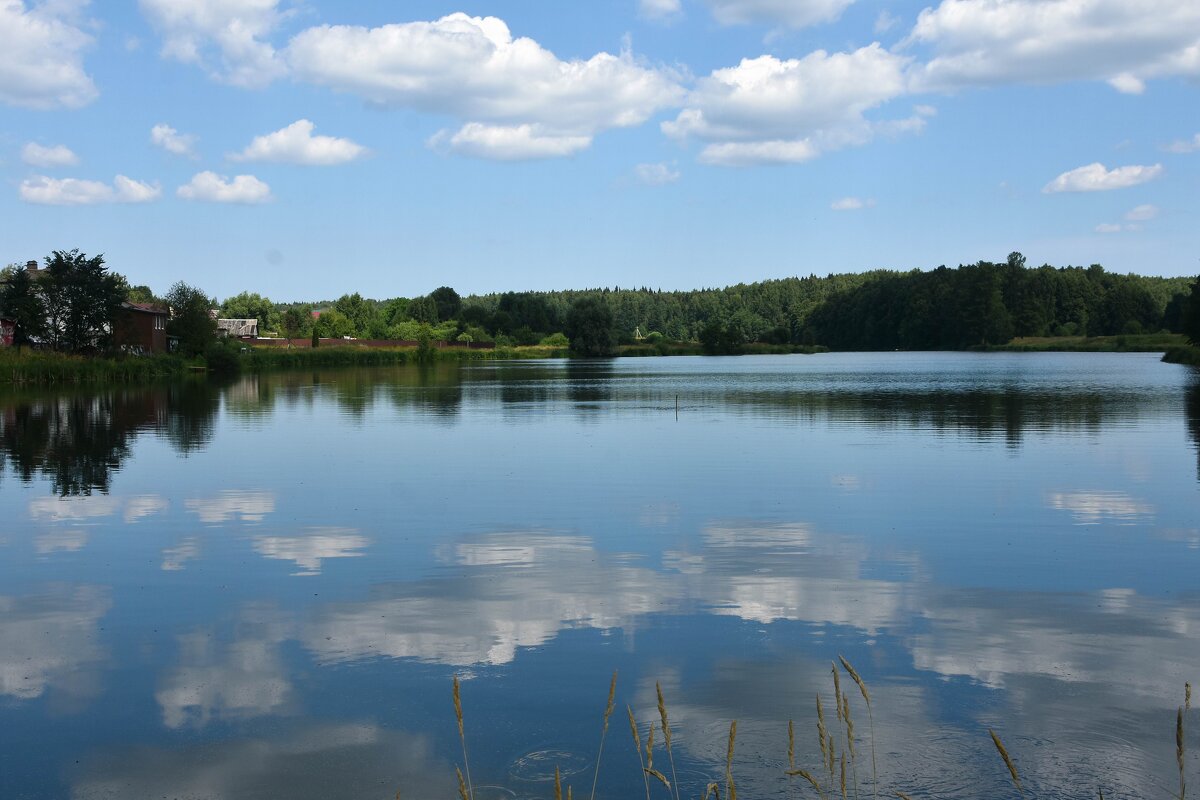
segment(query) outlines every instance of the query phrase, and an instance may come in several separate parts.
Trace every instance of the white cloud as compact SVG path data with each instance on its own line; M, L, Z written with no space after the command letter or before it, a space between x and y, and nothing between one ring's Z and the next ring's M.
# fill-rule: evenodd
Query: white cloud
M31 142L23 146L21 156L23 161L27 164L40 167L51 167L72 166L78 164L80 160L76 154L64 145L57 145L47 147Z
M194 147L197 137L191 134L182 134L172 127L165 124L157 124L151 130L151 139L152 143L172 154L188 157L196 157Z
M1159 215L1159 208L1151 204L1142 204L1132 209L1124 215L1124 220L1133 222L1146 221L1153 219Z
M857 197L849 196L834 201L831 205L831 209L838 211L849 211L860 210L866 208L871 208L875 206L875 200L872 198L862 199Z
M780 60L768 55L743 60L738 66L715 70L711 75L700 80L676 118L661 125L664 133L677 139L696 138L708 144L699 158L707 163L735 165L805 161L825 152L869 141L878 133L918 129L924 124L920 118L876 123L866 120L864 113L905 92L904 69L910 59L890 53L876 43L853 52L828 53L820 49L801 59Z
M336 165L352 161L368 153L366 148L348 139L321 135L313 136L314 123L306 119L301 119L282 129L269 134L255 137L249 146L240 153L231 155L231 161L257 161L278 162L305 165Z
M678 181L681 175L677 169L664 163L644 163L636 165L634 169L635 176L639 182L652 186L660 186Z
M0 0L0 102L38 109L61 107L76 108L90 103L98 93L90 76L83 70L82 55L93 40L79 28L75 4L39 3L27 7L25 0Z
M112 606L108 591L96 587L56 585L40 595L18 596L0 596L0 696L14 697L18 700L28 700L42 696L50 688L61 688L70 692L74 677L93 669L104 657L97 624Z
M214 498L199 498L185 500L185 507L188 511L197 514L202 522L209 524L222 524L234 519L243 522L257 523L275 511L275 496L272 492L251 490L224 490ZM191 185L195 185L200 175L208 175L218 179L213 173L202 173L194 178ZM197 197L193 199L213 199L208 197Z
M589 147L592 141L592 136L572 136L549 134L539 125L496 126L472 122L465 125L456 132L442 131L430 138L429 145L437 149L443 149L462 155L499 160L529 160L569 156Z
M934 57L914 73L915 87L924 91L1015 82L1052 83L1074 80L1106 80L1121 92L1141 93L1146 79L1165 76L1200 76L1200 4L1175 0L1016 0L943 0L938 7L923 10L907 42L930 46Z
M251 204L267 202L272 199L269 185L252 175L237 175L232 180L210 171L205 171L195 175L189 183L178 188L177 195L184 199L214 202ZM205 512L200 512L203 519ZM188 501L189 507L193 501Z
M668 19L679 15L682 11L681 0L639 0L639 15L645 18L659 20Z
M137 181L122 175L117 175L112 185L97 181L70 178L58 179L38 175L22 181L19 190L21 199L28 203L51 205L87 205L111 203L145 203L156 199L162 194L159 186Z
M1123 492L1111 491L1079 491L1077 492L1055 492L1048 495L1045 502L1049 508L1070 511L1078 524L1097 524L1103 521L1110 520L1124 524L1129 524L1154 519L1155 507L1138 500Z
M1121 224L1107 223L1101 223L1095 227L1095 232L1105 234L1121 232L1122 228Z
M352 26L323 26L307 29L292 39L287 51L288 61L297 79L355 94L381 106L404 107L455 117L465 123L456 133L444 132L430 141L459 153L505 159L536 158L569 155L587 147L595 134L604 129L639 125L660 109L676 103L682 93L672 73L642 65L628 51L617 55L601 52L586 60L563 61L530 38L514 38L504 21L493 17L479 18L457 13L432 22L411 22L371 28Z
M1165 150L1172 153L1183 154L1194 152L1200 150L1200 133L1196 133L1191 140L1177 140L1166 146Z
M1077 168L1061 174L1042 189L1043 193L1105 191L1138 185L1155 179L1162 174L1163 169L1161 164L1149 165L1131 165L1119 167L1109 170L1102 164L1097 162Z
M706 0L714 17L720 24L729 25L759 23L774 24L794 28L801 28L824 22L835 21L854 0Z
M163 36L162 56L182 62L199 65L215 78L224 82L248 88L262 88L286 73L285 64L273 47L265 38L277 27L284 15L278 8L279 0L140 0L142 11Z

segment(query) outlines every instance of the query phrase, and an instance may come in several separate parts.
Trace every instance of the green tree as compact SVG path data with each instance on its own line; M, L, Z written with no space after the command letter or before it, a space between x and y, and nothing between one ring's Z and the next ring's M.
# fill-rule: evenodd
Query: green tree
M14 321L13 343L19 350L21 346L41 338L46 332L46 309L38 288L26 269L22 266L14 270L7 282L0 291L0 306L5 316Z
M418 322L422 322L430 324L436 324L439 320L437 303L430 297L420 297L410 301L407 308L407 314L409 318Z
M221 318L232 319L257 319L259 331L274 330L278 323L278 315L275 309L275 304L269 299L253 292L243 292L225 300L220 307Z
M437 310L437 321L444 321L457 318L462 306L462 300L458 293L452 288L447 286L442 286L431 292L429 296L435 303Z
M1183 314L1182 332L1188 337L1188 341L1194 345L1200 346L1200 276L1192 285Z
M36 282L46 310L48 340L54 349L66 352L94 352L106 348L111 341L113 326L125 296L125 280L120 276L109 272L101 254L90 258L76 249L71 251L55 251L45 259L46 269Z
M161 299L157 297L149 287L145 285L135 285L128 288L126 295L127 300L134 303L157 305L162 303Z
M568 312L565 327L572 351L582 356L595 357L603 357L612 355L615 348L615 338L613 334L614 317L611 309L603 298L592 296L586 296L574 302Z
M283 333L286 339L298 338L304 336L307 328L311 325L311 313L307 314L300 308L292 307L285 310L281 316L281 325Z
M314 330L321 338L341 338L355 335L354 323L335 308L323 311L313 324Z
M381 338L382 330L386 327L374 301L366 299L357 293L344 295L334 302L334 309L350 323L352 330L343 335L363 337Z
M200 289L179 281L170 288L165 298L171 313L167 326L167 334L178 339L179 352L189 356L204 354L208 348L216 339L217 325L210 312L212 304L210 300Z

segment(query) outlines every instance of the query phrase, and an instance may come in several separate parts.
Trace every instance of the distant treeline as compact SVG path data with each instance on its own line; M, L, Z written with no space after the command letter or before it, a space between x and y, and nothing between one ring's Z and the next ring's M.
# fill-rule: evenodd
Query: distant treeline
M1106 272L1102 267L1028 267L1021 253L1011 253L1005 261L901 272L881 270L863 273L800 277L685 291L619 287L547 292L509 292L462 297L452 287L442 286L422 297L373 299L354 293L324 302L283 304L248 291L219 303L221 317L258 319L260 335L497 342L500 347L539 344L571 348L582 354L612 353L616 344L675 342L697 343L708 353L744 352L749 343L780 346L824 346L834 350L955 349L1001 345L1017 337L1107 336L1167 332L1188 334L1193 341L1200 339L1200 287L1189 278L1168 278ZM129 287L129 299L145 302L161 301L145 286Z

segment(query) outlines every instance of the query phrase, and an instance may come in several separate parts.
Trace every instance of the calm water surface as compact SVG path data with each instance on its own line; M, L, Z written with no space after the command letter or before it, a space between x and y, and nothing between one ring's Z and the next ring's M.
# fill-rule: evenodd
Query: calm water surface
M1013 792L985 730L1001 733L1033 797L1166 796L1176 784L1173 717L1186 680L1200 680L1200 383L1195 372L1137 354L893 354L629 360L595 363L527 362L269 375L227 385L0 395L0 798L394 798L451 798L460 754L450 692L451 676L461 675L473 780L479 799L551 797L554 765L586 797L610 673L619 669L618 704L596 796L618 799L645 795L622 705L629 704L645 727L656 717L654 684L660 681L672 716L678 782L691 798L723 773L729 720L739 720L734 774L742 797L784 797L788 718L797 720L797 764L817 771L814 693L831 709L830 660L844 653L871 686L881 786L921 797L994 797ZM860 781L870 781L869 727L856 695Z

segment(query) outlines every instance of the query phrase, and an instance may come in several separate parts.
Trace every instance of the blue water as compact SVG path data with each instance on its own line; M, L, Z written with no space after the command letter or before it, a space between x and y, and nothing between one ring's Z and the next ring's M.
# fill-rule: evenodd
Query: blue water
M881 796L994 797L1014 792L986 730L1001 734L1032 797L1163 796L1178 788L1173 728L1185 681L1200 679L1200 377L1142 354L891 354L513 362L265 375L228 384L65 392L7 391L0 403L0 798L392 798L454 797L462 757L451 699L451 677L460 676L475 797L551 797L556 764L580 798L589 794L611 672L620 676L596 797L645 796L624 706L636 714L644 747L660 682L671 717L675 773L683 796L698 797L710 780L723 784L729 723L739 721L733 773L742 798L813 792L786 780L788 719L796 720L796 764L827 780L815 739L815 693L820 692L834 732L831 661L844 654L870 685ZM859 793L871 793L871 729L862 696L842 673L856 728ZM672 777L657 730L654 767ZM1193 782L1200 780L1194 741L1186 758Z

